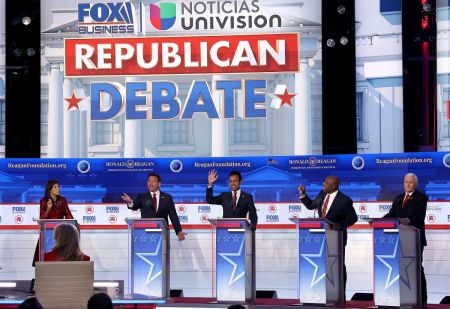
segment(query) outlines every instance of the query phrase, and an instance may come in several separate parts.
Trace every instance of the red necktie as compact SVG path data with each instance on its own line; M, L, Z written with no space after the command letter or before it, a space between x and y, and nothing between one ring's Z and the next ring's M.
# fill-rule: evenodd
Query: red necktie
M157 212L157 198L156 193L153 193L153 201L155 213Z
M409 200L410 196L409 194L406 194L405 198L402 204L402 208L404 208Z
M324 203L322 207L322 217L325 217L326 215L326 213L327 209L330 196L328 193Z
M233 191L233 194L231 202L232 209L234 212L237 206L237 196L236 191Z

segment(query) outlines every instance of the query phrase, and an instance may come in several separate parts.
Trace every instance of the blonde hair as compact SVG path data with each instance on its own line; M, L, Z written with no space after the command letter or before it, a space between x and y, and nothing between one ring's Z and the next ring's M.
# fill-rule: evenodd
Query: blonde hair
M83 260L83 254L81 251L79 243L79 234L77 228L72 224L65 223L61 223L55 227L54 232L54 236L55 244L52 250L56 252L59 259L63 261L79 261Z

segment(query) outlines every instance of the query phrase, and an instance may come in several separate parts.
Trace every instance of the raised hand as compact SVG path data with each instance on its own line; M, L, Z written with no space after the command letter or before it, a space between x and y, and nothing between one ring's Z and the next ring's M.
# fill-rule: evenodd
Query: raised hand
M303 185L299 185L298 187L298 191L301 196L305 195L306 193L305 189Z
M123 195L121 195L122 200L126 202L128 204L129 204L133 201L132 200L126 193L123 193Z
M52 200L50 199L48 199L47 204L48 209L51 209L53 205Z
M208 174L208 186L212 186L214 183L218 178L217 171L215 170L210 170Z

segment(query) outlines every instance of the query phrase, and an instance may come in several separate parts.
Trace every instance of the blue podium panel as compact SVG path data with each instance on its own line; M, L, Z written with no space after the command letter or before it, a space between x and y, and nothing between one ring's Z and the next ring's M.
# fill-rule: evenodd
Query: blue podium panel
M329 223L324 219L294 219L293 221L297 224L298 236L298 246L299 276L298 280L299 294L300 303L328 304L331 303L342 303L344 299L343 282L342 233L331 229Z
M245 219L220 219L218 220L210 220L216 227L216 271L217 301L222 302L239 302L252 301L255 297L255 276L254 247L254 232L248 228L248 224Z
M420 274L419 270L420 264L420 257L417 251L419 247L417 242L418 236L417 230L411 227L399 224L399 220L387 219L385 220L378 220L373 223L374 266L374 297L375 305L380 306L414 306L420 303Z
M217 268L217 299L224 300L245 301L245 237L244 233L245 229L241 231L235 231L237 229L219 228L216 234L217 250L216 254Z
M129 226L131 234L130 241L130 275L131 295L134 297L159 298L164 298L168 297L168 270L169 266L168 259L168 243L167 226L164 220L157 219L153 221L131 220Z
M54 231L55 227L59 224L64 223L74 224L78 228L78 224L76 219L38 219L38 223L40 227L40 246L39 251L40 261L44 261L44 254L48 252L53 248L54 244Z

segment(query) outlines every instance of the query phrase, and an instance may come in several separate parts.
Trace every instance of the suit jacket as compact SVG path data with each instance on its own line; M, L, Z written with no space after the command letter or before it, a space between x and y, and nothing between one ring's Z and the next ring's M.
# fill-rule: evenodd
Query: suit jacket
M342 228L343 232L343 239L344 247L347 243L347 228L353 225L358 219L355 210L353 206L353 200L339 191L338 192L331 205L328 206L329 208L325 218L334 223L339 223ZM302 203L310 210L317 209L320 217L322 217L322 206L327 194L322 190L313 201L306 195L301 199Z
M43 197L40 201L40 219L74 219L73 215L72 215L68 205L67 201L64 197L60 196L58 201L56 201L56 202L52 200L53 205L48 214L47 217L44 217L45 213L46 212L48 207L47 204L48 198Z
M133 202L133 206L127 208L134 210L140 209L141 214L141 218L163 218L169 225L168 218L169 216L173 226L177 235L182 230L172 197L170 194L160 191L160 197L158 203L158 208L156 214L153 203L153 199L150 192L140 193Z
M390 211L383 217L388 218L409 218L410 224L420 230L421 246L425 246L427 245L425 233L425 221L428 198L426 195L416 190L415 190L406 204L405 207L402 207L403 201L405 196L405 192L399 195L394 198Z
M213 187L211 187L206 189L206 202L209 204L215 204L222 205L223 209L223 218L246 218L248 212L249 214L249 219L256 229L258 219L252 195L249 194L241 190L241 192L235 211L232 210L231 200L232 200L232 192L223 192L217 196L213 196Z

